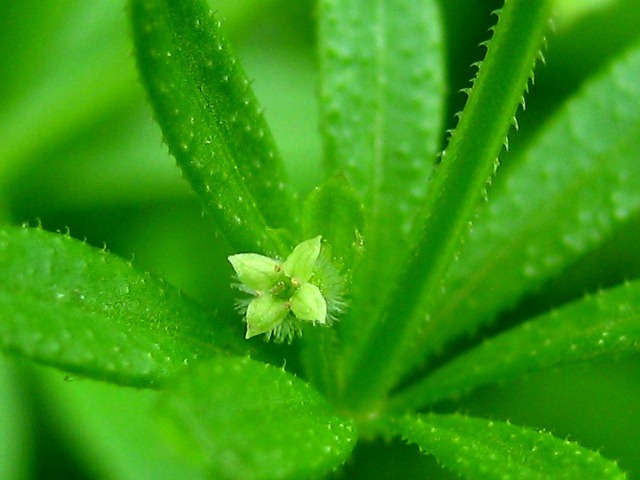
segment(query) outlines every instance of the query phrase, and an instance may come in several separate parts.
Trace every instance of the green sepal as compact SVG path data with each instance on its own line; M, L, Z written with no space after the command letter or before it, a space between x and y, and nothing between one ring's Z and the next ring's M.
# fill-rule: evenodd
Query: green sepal
M297 282L302 283L309 281L314 271L316 263L320 254L322 236L316 236L316 237L305 241L298 244L284 262L283 267L286 275Z
M285 301L267 293L254 298L249 304L246 315L247 329L245 338L249 339L254 336L270 332L281 323L282 323L288 314L289 309Z
M247 287L257 292L269 290L283 275L281 264L275 260L259 254L251 253L246 253L242 254L229 255L228 259L237 274L239 281Z
M299 320L321 324L326 324L329 310L337 308L338 294L332 290L326 271L330 267L325 264L319 265L324 268L316 268L322 248L322 236L316 236L297 245L283 263L257 254L239 254L230 256L229 259L242 283L238 287L245 292L257 296L248 303L246 314L247 329L246 338L265 333L275 333L277 339L291 336L294 332L301 333ZM286 320L290 320L282 329L280 325ZM334 295L325 300L325 294Z
M220 357L211 362L204 362L185 373L167 393L161 405L166 432L181 451L204 469L210 478L223 478L229 480L260 480L317 478L342 464L350 453L356 442L355 426L351 420L337 414L325 398L303 381L281 369L245 358L231 357Z
M296 317L300 320L313 322L325 325L327 316L327 304L319 288L315 285L309 283L305 283L300 286L293 295L291 299L291 310Z

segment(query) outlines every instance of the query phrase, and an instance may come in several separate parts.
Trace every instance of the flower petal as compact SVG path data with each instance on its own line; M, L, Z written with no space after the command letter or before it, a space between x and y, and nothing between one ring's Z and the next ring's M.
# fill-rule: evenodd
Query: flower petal
M294 315L300 320L316 322L322 324L326 323L327 311L327 304L319 288L313 284L305 283L298 288L291 299L291 309Z
M247 326L246 339L271 331L285 319L288 313L288 306L286 302L269 294L259 296L252 300L248 307L246 316Z
M287 276L293 279L297 279L301 283L306 283L312 276L315 264L319 256L321 248L321 236L316 237L305 241L296 246L292 252L287 258L283 265L284 271Z
M250 288L256 291L264 291L270 289L283 275L283 267L275 260L265 256L253 253L244 253L229 256L228 259L232 265L241 283Z

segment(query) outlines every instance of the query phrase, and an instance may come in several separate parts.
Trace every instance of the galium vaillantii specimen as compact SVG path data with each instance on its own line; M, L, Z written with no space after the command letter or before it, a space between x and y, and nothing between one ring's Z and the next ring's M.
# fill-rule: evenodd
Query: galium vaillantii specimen
M437 459L441 465L466 478L576 478L594 480L625 478L615 462L575 443L508 422L442 411L441 402L453 402L473 390L558 365L639 351L637 313L640 308L640 283L636 281L603 291L497 333L487 329L493 319L603 242L614 229L640 210L638 159L640 48L615 61L557 112L490 193L488 204L483 198L539 53L550 12L551 1L506 0L461 117L437 166L435 151L442 140L445 87L440 2L427 0L368 1L360 0L318 0L321 110L329 171L325 180L305 199L296 199L283 173L284 168L249 84L204 0L130 0L132 35L142 80L169 148L205 209L237 253L229 258L246 299L239 302L247 328L245 336L290 340L303 333L297 344L274 362L272 344L243 339L238 315L211 314L153 275L141 274L116 255L41 229L6 227L0 230L0 302L7 321L0 322L3 349L72 372L124 385L159 390L162 414L181 447L213 478L276 480L321 477L344 465L358 441L399 436ZM456 343L472 336L465 352Z

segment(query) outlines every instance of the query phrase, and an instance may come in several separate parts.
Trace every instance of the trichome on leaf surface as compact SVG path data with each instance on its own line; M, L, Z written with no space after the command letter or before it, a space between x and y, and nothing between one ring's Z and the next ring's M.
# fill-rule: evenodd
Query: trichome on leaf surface
M139 75L166 143L206 214L233 249L224 275L240 290L236 313L211 313L157 276L137 271L131 262L69 236L35 227L6 225L0 229L0 346L5 352L76 374L123 386L156 390L162 426L175 448L190 460L189 475L231 479L291 479L358 474L360 448L375 439L404 439L456 475L472 479L534 478L627 479L615 459L543 430L465 413L455 406L469 394L542 370L606 358L630 358L640 351L640 280L629 280L533 315L520 315L514 307L603 245L640 213L640 45L631 45L573 93L517 152L509 152L504 176L499 166L539 62L552 11L552 1L506 0L495 19L455 128L444 132L447 93L442 5L434 0L319 0L317 5L320 114L326 177L304 200L288 182L283 160L249 82L226 39L222 27L204 0L129 0L128 13Z

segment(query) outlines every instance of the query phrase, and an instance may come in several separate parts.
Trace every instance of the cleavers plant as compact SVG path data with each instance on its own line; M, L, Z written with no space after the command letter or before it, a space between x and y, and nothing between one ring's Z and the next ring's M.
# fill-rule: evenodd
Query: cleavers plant
M283 162L247 78L205 0L130 0L128 12L139 73L168 147L211 220L236 250L229 258L229 282L240 288L237 316L211 314L158 277L137 272L129 262L70 237L33 227L0 228L0 345L4 351L76 374L126 386L160 391L160 414L171 440L212 479L296 479L338 475L359 440L402 438L435 458L441 466L467 479L535 478L616 479L627 477L614 461L572 442L532 428L445 411L442 405L475 390L539 370L609 356L634 355L640 350L640 281L630 281L500 329L491 329L500 314L595 248L640 210L640 47L633 48L588 83L547 123L501 177L498 162L541 57L552 1L506 0L491 34L456 127L445 135L443 123L446 88L439 4L434 0L318 0L321 125L327 178L302 201L287 181ZM296 368L273 364L270 344L254 336L282 342ZM239 336L237 325L244 321L248 330Z

